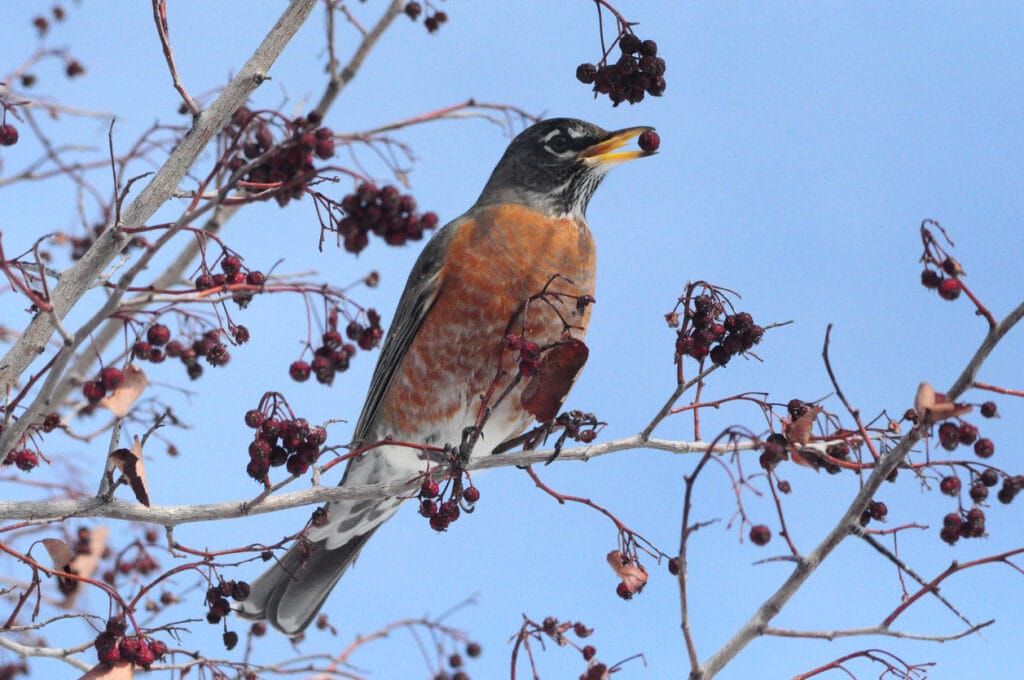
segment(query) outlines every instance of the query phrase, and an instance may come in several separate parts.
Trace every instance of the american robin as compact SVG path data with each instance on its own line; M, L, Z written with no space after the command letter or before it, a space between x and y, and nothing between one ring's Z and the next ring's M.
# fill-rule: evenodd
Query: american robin
M264 618L287 635L297 635L311 623L336 583L378 527L393 514L419 484L428 463L425 450L385 443L391 441L438 447L450 445L466 447L466 432L471 432L468 455L487 455L502 443L520 434L535 418L547 419L560 407L582 363L570 357L559 376L557 367L545 370L544 349L581 341L589 320L595 281L595 244L584 218L588 202L608 169L616 163L650 155L646 150L617 150L650 128L636 127L610 132L580 120L560 118L542 121L526 129L512 141L474 205L435 234L414 265L382 349L354 435L354 448L384 442L349 460L341 486L408 483L410 488L398 497L335 501L328 506L328 523L308 529L304 545L297 544L253 583L250 596L241 604L240 614L249 618ZM522 366L522 352L510 351L508 334L541 351Z

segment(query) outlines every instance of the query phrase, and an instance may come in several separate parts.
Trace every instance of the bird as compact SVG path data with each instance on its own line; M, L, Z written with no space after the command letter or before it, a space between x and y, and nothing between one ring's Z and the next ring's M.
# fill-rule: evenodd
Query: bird
M654 128L641 126L611 131L574 118L552 118L533 124L513 138L472 207L439 230L426 245L412 268L378 359L362 412L355 427L352 448L368 448L348 461L340 486L407 484L407 491L392 497L343 500L328 503L326 524L309 527L301 539L251 584L250 595L238 606L241 617L266 620L285 635L297 636L313 621L339 579L375 532L417 489L431 460L429 452L406 444L457 448L464 459L489 455L503 443L518 436L535 420L550 420L561 406L587 355L583 342L590 316L596 277L595 242L586 221L587 205L607 171L618 163L654 154L654 150L622 150L627 143ZM510 337L534 353L525 358Z

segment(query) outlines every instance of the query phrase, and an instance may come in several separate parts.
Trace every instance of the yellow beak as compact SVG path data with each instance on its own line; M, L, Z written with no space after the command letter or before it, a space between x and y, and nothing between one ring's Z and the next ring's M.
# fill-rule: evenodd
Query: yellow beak
M580 153L579 159L593 163L610 164L622 162L653 155L657 152L640 150L616 151L631 140L638 137L646 131L653 131L654 127L646 126L639 126L613 132L608 138L589 147Z

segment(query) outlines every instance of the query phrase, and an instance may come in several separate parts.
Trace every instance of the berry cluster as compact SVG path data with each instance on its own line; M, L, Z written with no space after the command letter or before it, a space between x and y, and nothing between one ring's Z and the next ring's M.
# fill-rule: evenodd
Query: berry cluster
M357 346L365 351L372 349L380 344L383 334L380 315L373 309L368 309L365 314L367 323L361 323L355 319L350 320L345 329L345 336L356 344L345 343L338 329L338 321L337 310L332 310L327 323L327 329L322 336L322 344L313 350L313 357L310 362L300 359L289 365L289 373L293 380L304 383L312 374L320 384L331 385L337 372L345 372L349 367L351 358L357 353Z
M677 336L676 345L676 357L689 356L700 361L708 356L715 364L724 366L734 356L749 350L763 338L764 329L754 323L750 313L742 312L725 315L723 303L707 293L692 298L692 311L688 310L688 323L684 323Z
M206 616L207 621L212 624L217 624L231 613L231 606L228 598L232 599L237 602L242 602L249 597L251 590L250 584L244 581L222 580L216 585L210 586L206 592L205 603L208 608ZM237 634L235 634L235 641L237 644ZM231 649L233 644L227 647Z
M942 273L927 267L922 271L921 278L922 285L927 288L936 290L940 297L949 301L957 299L963 289L963 284L959 277L964 274L958 262L950 257L946 257L941 264Z
M576 76L579 81L588 85L592 84L595 96L599 94L607 95L615 106L624 101L635 104L643 100L646 94L653 96L660 96L664 93L666 85L664 75L666 67L665 61L657 55L657 43L652 40L642 40L627 28L620 34L618 42L622 54L617 61L609 63L607 53L598 64L584 63L577 67Z
M106 623L105 630L96 637L94 645L100 663L111 665L120 661L127 661L137 666L148 669L151 664L163 658L167 651L167 645L159 640L125 636L126 624L121 618L111 618Z
M450 485L446 484L444 489L436 482L431 479L427 479L421 485L419 495L419 514L428 519L431 528L437 531L445 531L451 523L457 521L461 514L460 507L460 500L467 511L471 511L473 504L479 500L481 494L476 486L469 486L463 489L460 483Z
M441 11L435 11L427 15L424 19L423 24L429 33L434 33L439 29L441 24L447 22L448 18L446 13ZM405 3L404 12L411 20L416 21L423 12L423 8L420 2L412 1Z
M264 399L263 408L248 410L245 415L245 424L255 430L254 437L248 448L249 460L246 471L250 477L269 486L268 473L270 468L284 465L290 475L303 475L319 456L327 438L325 427L310 425L306 419L294 417L290 412L288 417L278 417L285 410L276 398L270 400Z
M264 273L258 270L251 270L243 271L244 267L239 256L225 251L220 260L221 273L212 273L204 266L203 271L196 277L194 284L197 291L201 291L230 286L243 286L261 288L266 284L266 277ZM249 289L240 289L232 290L232 300L242 309L248 306L256 291Z
M866 526L873 520L882 522L887 518L888 510L887 506L884 502L872 500L862 512L859 522L862 527Z
M117 561L116 565L116 569L108 569L103 572L102 576L104 581L110 584L114 584L118 575L126 576L134 572L142 576L147 576L155 572L160 569L160 565L149 552L140 549L137 553L134 558L130 559L125 556L120 556Z
M23 661L19 662L13 662L0 665L0 680L13 680L16 675L29 675L29 668L27 663Z
M431 211L418 215L416 201L412 196L401 194L395 186L388 185L378 189L373 183L365 182L360 184L354 192L343 197L340 205L345 215L336 228L344 240L345 249L353 253L359 253L369 244L368 234L372 232L390 245L401 245L409 241L417 241L422 239L424 232L435 228L438 223L438 216Z
M322 117L316 112L312 112L306 117L300 116L285 123L286 138L275 142L274 135L270 127L253 112L244 106L233 114L227 132L239 135L240 155L236 154L228 161L227 166L232 172L238 171L251 161L267 154L266 158L255 167L250 169L242 179L256 186L251 187L263 199L273 196L282 208L292 199L301 198L309 183L316 175L314 157L323 160L333 158L335 151L334 132L328 127L319 127ZM275 190L264 193L267 188Z
M49 20L44 15L36 15L32 20L32 24L38 32L40 37L44 36L50 28ZM62 22L66 16L66 11L61 5L54 5L51 11L53 18L58 22Z
M528 340L523 336L512 334L506 334L503 339L503 344L505 349L512 352L518 352L519 357L518 366L520 373L525 379L535 374L539 367L541 359L541 350L538 344L532 341Z

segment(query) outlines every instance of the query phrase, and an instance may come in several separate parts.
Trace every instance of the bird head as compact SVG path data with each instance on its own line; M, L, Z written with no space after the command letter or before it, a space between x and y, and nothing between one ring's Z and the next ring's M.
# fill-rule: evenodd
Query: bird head
M566 118L555 118L542 121L526 129L513 140L495 168L476 205L481 206L509 203L521 204L553 216L583 219L590 199L603 177L612 166L625 161L652 155L655 151L633 150L620 150L627 142L654 128L645 126L633 127L611 132L581 120Z

